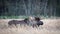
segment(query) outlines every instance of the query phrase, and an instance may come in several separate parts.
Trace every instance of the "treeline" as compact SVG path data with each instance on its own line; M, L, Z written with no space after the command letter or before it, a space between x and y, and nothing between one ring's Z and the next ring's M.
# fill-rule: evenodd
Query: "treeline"
M39 15L47 16L51 17L49 16L60 16L60 0L0 0L0 16L18 16L25 15L23 16L27 15L25 16L33 15L31 16L36 15L37 17L37 15L41 16Z

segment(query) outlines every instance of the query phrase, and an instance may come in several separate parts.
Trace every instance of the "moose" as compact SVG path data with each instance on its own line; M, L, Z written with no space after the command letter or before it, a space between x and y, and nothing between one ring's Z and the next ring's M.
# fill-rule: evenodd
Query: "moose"
M18 24L22 25L23 24L27 24L27 19L25 19L20 21L16 20L12 20L8 22L8 24L9 26L14 25L16 26Z
M20 21L16 20L12 20L8 22L8 25L10 25L14 24L16 27L17 24L24 25L28 25L34 27L38 27L36 26L40 27L38 26L43 25L43 22L39 20L41 19L38 17L28 17L30 18L25 18L25 19Z

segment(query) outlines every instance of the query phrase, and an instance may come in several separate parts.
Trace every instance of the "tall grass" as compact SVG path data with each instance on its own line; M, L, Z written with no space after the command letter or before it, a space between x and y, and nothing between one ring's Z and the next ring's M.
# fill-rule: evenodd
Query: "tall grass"
M0 19L21 19L28 18L30 16L0 16ZM55 16L49 16L51 17L47 16L37 16L44 19L51 18L59 18Z
M28 16L0 16L0 19L19 19L20 18L21 19L28 18Z
M8 21L10 21L10 19L0 19L0 34L60 34L60 28L59 30L60 26L60 19L44 19L42 20L44 23L45 24L37 28L34 28L30 26L25 25L27 26L21 26L18 24L16 28L14 25L10 26L8 26ZM58 27L59 27L59 28L58 29Z

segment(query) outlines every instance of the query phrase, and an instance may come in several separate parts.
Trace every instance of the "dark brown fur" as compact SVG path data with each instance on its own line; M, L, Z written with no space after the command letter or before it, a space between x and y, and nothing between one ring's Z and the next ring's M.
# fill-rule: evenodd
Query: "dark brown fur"
M31 21L30 22L28 18L24 18L26 19L20 21L16 20L12 20L8 22L8 25L12 25L12 24L16 26L17 24L24 25L22 24L26 25L30 25L34 27L38 26L39 27L41 25L43 25L43 22L39 20L41 19L39 17L35 17L35 21L34 19L33 21L37 22L35 23Z

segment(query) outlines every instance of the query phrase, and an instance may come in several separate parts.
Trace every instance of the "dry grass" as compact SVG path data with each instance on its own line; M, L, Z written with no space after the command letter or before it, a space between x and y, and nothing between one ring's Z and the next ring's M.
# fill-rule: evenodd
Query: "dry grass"
M24 26L16 25L18 26L17 29L14 25L10 27L8 27L8 21L13 20L11 19L0 19L0 34L60 34L60 19L45 19L41 20L44 22L44 25L39 27L40 28L33 28L30 26Z

